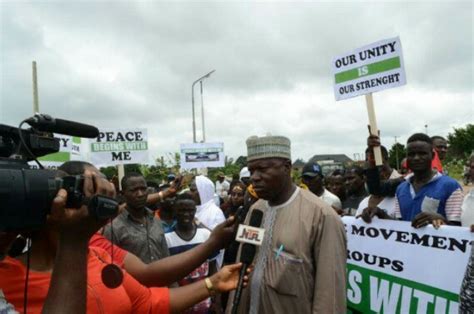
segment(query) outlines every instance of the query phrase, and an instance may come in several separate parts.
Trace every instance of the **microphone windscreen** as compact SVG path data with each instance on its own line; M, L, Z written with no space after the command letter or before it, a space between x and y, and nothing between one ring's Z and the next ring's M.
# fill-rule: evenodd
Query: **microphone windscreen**
M263 216L263 211L262 211L258 209L254 209L251 214L249 225L253 227L260 227L262 222Z
M99 133L98 128L93 126L76 122L65 120L59 119L55 119L56 123L56 126L54 130L55 133L59 133L86 138L94 138L98 137Z

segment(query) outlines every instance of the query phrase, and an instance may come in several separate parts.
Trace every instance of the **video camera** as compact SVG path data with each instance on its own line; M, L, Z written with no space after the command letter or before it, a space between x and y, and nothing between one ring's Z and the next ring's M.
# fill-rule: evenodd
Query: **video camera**
M80 176L65 176L58 179L56 171L44 169L33 169L28 165L28 161L35 160L42 167L36 158L59 151L60 145L59 139L54 137L51 132L74 136L92 138L97 137L99 132L97 128L92 126L75 122L53 118L47 115L36 114L35 116L23 121L18 128L0 124L0 231L17 231L37 229L45 224L47 215L50 211L51 205L59 189L66 189L68 195L67 208L78 208L84 204L88 205L90 213L100 220L111 218L117 214L118 204L115 200L102 196L95 196L90 199L86 198L83 192L84 177ZM25 122L32 127L28 130L20 128Z

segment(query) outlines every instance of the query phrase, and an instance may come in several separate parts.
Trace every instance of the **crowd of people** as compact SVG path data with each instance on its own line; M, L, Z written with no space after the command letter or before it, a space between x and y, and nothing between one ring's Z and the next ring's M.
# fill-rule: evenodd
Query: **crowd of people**
M388 152L377 136L368 136L365 163L338 169L325 175L320 164L311 161L305 164L297 181L292 180L291 145L289 138L281 136L250 137L247 141L247 166L227 181L225 173L219 173L215 183L203 174L186 178L171 173L162 186L148 182L141 173L127 173L118 185L108 181L93 164L80 161L65 162L57 171L57 176L84 175L84 193L88 197L98 194L117 199L119 203L117 217L110 221L93 219L85 205L78 209L66 209L67 192L61 189L53 202L47 224L40 231L0 232L0 313L30 312L35 313L166 313L170 312L195 313L250 313L346 313L346 235L340 216L359 217L369 224L375 218L409 221L415 229L430 224L439 229L442 225L474 226L474 189L465 194L460 184L448 175L443 166L448 147L445 138L418 133L407 139L407 155L400 172L390 167ZM237 309L233 309L236 288L239 280L241 247L234 239L238 223L248 224L254 210L262 211L265 234L251 268L246 270L243 292ZM472 254L461 293L461 311L474 310L474 275ZM383 164L376 167L374 154L380 147ZM469 176L474 179L474 154L469 159Z

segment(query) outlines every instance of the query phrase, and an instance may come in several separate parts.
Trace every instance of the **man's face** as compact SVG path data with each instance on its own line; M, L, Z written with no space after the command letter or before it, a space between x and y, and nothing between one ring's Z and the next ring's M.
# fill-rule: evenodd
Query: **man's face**
M437 152L439 158L442 162L445 158L447 153L448 148L447 143L448 142L442 139L436 138L433 142L433 146Z
M364 188L364 184L365 182L364 178L360 176L353 170L346 172L344 179L345 179L345 183L346 189L349 195L354 194L358 192L362 189Z
M193 222L196 211L196 209L195 202L191 200L180 200L175 203L176 217L178 226L185 227L189 227Z
M333 193L337 195L338 197L342 197L344 198L346 192L345 188L345 184L344 177L341 175L334 175L330 177L328 184L328 190Z
M147 192L147 187L145 179L142 177L129 177L127 184L127 188L123 192L127 206L128 207L134 209L141 209L145 208L148 193Z
M218 176L218 180L221 184L224 180L224 177L222 176Z
M308 186L309 190L315 194L319 193L323 187L322 177L318 174L316 176L312 176L304 175L301 177L303 183L307 186Z
M290 174L291 164L288 160L276 158L268 158L266 159L261 159L252 161L248 163L248 167L251 174L251 178L254 190L260 198L267 200L272 200L282 192L283 188L283 183L289 178Z
M414 172L425 171L431 169L431 165L433 156L432 148L430 144L422 141L416 141L407 144L407 164L408 168Z

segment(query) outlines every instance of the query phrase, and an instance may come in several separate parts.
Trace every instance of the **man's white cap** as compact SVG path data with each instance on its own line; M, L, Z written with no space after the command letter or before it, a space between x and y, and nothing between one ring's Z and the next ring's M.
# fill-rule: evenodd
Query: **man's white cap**
M239 177L240 177L240 181L243 178L250 178L251 175L249 169L248 171L248 167L245 167L241 169Z

